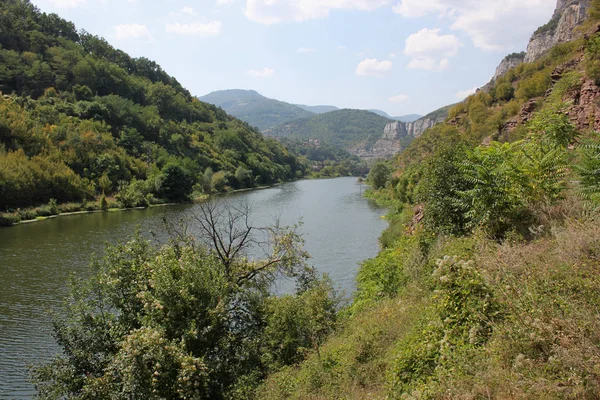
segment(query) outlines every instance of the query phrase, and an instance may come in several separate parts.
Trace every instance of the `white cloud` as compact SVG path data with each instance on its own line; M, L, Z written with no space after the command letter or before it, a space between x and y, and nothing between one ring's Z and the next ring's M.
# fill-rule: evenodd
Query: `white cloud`
M316 51L314 48L310 48L302 47L297 50L298 53L304 53L304 54L308 53L312 53Z
M186 6L181 9L182 10L175 11L170 13L170 15L179 17L182 16L188 15L189 16L196 16L198 15L196 11L191 7L190 6Z
M548 21L556 4L556 0L512 0L492 1L470 0L402 0L392 8L395 12L405 17L420 17L430 14L436 14L441 18L448 18L452 21L451 28L466 33L476 47L486 50L507 50L514 47L515 43L526 43L530 36L532 30Z
M389 98L388 100L391 102L397 103L407 101L409 98L409 96L405 94L400 94Z
M475 94L478 89L478 87L474 87L476 88L469 89L462 91L457 92L455 95L455 97L461 100L462 100L470 96L471 95Z
M252 69L247 71L247 74L254 77L264 78L271 77L275 75L275 70L271 68L265 67L264 69L258 70Z
M355 72L358 76L375 76L379 77L383 76L391 70L393 65L392 61L379 61L376 59L366 59L359 63Z
M166 31L172 33L189 36L206 37L217 36L221 34L222 29L222 25L221 21L201 22L197 21L189 24L174 23L165 25Z
M54 6L58 8L76 8L81 5L87 4L87 0L50 0L50 3Z
M454 35L439 35L439 29L430 29L424 28L418 32L409 36L406 40L404 53L412 59L407 67L414 69L433 70L444 70L449 64L449 58L456 55L461 44L458 38Z
M329 14L331 10L342 9L351 9L367 11L371 11L390 3L391 0L246 0L245 14L247 18L255 22L266 24L274 24L284 22L299 22L311 19L326 18Z
M347 49L347 46L341 45L340 45L336 47L338 48L336 49L343 51Z
M405 17L421 17L426 15L430 13L438 12L442 13L446 11L448 7L443 0L403 0L397 4L393 7L393 11Z
M149 30L146 25L136 24L120 24L113 28L116 39L124 40L127 39L142 39L151 40L152 38Z

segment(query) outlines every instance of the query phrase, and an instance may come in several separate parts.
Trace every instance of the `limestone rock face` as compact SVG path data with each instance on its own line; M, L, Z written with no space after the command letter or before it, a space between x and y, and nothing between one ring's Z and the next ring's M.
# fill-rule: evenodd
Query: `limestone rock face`
M534 62L541 57L553 47L553 46L573 40L576 36L575 28L583 23L587 15L587 11L590 6L591 0L558 0L557 7L550 23L539 29L532 37L528 45L524 62Z
M503 76L505 74L511 69L519 65L524 62L527 53L516 53L509 55L503 59L499 65L496 69L493 79L495 81L499 77Z
M388 124L384 129L383 139L390 140L394 140L399 139L408 135L406 124L402 122L399 121Z
M428 118L423 118L418 120L414 122L407 123L407 128L408 134L415 137L419 137L427 130L440 123L444 122L445 118L434 119Z
M384 128L383 136L370 148L363 144L348 149L348 151L364 160L387 159L391 158L395 155L402 151L405 145L405 139L411 136L418 137L422 135L424 131L444 121L444 116L438 119L424 118L408 123L398 121L390 123Z

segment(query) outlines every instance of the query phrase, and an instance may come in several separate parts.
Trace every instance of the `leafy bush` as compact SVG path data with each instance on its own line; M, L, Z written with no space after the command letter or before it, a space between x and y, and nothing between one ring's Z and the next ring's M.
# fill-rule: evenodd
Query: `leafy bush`
M21 218L19 214L19 213L14 212L16 213L0 213L0 227L6 227L11 226L20 222Z
M143 181L134 180L130 182L123 181L119 182L119 187L116 199L122 208L145 207L149 205L146 198L146 188ZM106 207L102 202L102 197L101 200L101 207ZM103 197L105 203L107 198Z
M447 256L437 261L437 267L432 274L434 295L434 304L429 311L425 312L420 325L398 345L399 352L391 378L391 392L397 395L409 393L420 384L425 384L436 368L457 351L456 346L480 346L486 343L490 336L492 323L500 318L499 307L493 297L493 292L486 283L472 261L467 262Z
M579 147L581 154L581 159L579 163L576 167L580 177L580 192L586 200L595 206L600 205L600 137L597 133L591 138L587 138Z
M318 282L299 294L270 298L267 302L265 337L266 350L264 354L264 361L271 369L276 370L286 365L291 365L303 360L310 351L317 350L328 335L333 332L337 319L337 313L341 300L335 294L331 280L325 279Z
M378 162L372 167L370 172L368 176L368 182L372 185L375 190L378 190L385 187L389 179L390 179L391 171L390 167L384 162Z
M515 90L512 84L508 82L507 82L496 86L495 91L496 98L501 101L509 101L514 97L515 91Z

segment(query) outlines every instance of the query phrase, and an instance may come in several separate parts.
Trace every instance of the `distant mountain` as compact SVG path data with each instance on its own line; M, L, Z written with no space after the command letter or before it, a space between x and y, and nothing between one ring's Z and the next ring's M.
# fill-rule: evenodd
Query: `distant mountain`
M200 100L220 107L229 114L238 118L263 131L279 124L301 118L313 116L315 114L299 107L285 102L267 98L252 90L241 90L234 89L213 92L199 98Z
M393 119L408 123L409 122L413 122L422 118L424 116L422 116L418 114L408 114L410 115L406 115L392 118Z
M311 112L315 114L321 114L333 111L335 111L339 110L339 108L334 106L321 105L315 106L310 106L298 104L295 104L296 106L301 108L306 111Z
M370 109L366 111L368 111L376 114L389 119L393 119L390 115L385 112L381 110L375 109Z
M375 109L371 109L367 111L369 111L389 119L394 120L405 122L413 122L421 118L422 118L422 116L417 114L412 114L403 116L393 117L381 110Z
M302 140L317 139L337 147L347 149L361 143L373 144L382 136L385 126L392 121L388 118L376 114L369 111L361 110L342 109L318 115L308 118L304 118L281 124L272 129L265 131L266 135L277 137L285 137Z

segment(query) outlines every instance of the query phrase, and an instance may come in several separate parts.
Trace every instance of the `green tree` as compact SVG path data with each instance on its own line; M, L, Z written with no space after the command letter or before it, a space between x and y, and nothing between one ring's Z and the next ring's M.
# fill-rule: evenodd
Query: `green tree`
M371 169L368 176L368 182L372 185L374 189L378 190L385 187L391 175L391 170L387 163L383 162L377 162Z
M193 181L188 171L187 171L182 167L176 164L171 164L166 165L162 170L163 177L161 187L161 194L167 199L173 201L183 201L188 199L193 189Z

